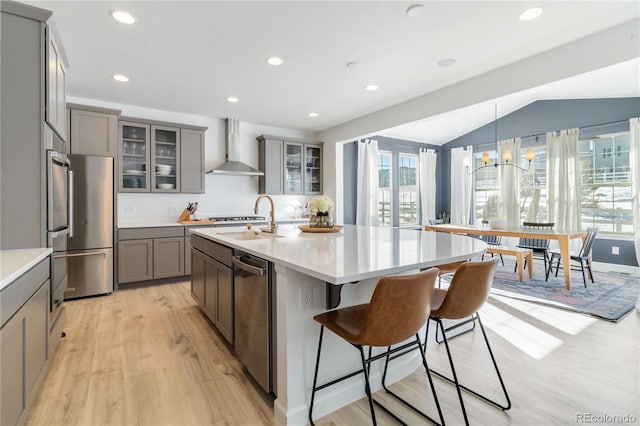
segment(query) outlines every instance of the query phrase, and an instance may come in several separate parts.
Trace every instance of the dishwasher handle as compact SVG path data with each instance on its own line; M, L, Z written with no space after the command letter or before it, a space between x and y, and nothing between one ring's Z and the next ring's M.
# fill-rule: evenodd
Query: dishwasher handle
M232 259L232 263L239 268L255 275L265 275L265 269L251 265L241 261L239 256L233 256Z

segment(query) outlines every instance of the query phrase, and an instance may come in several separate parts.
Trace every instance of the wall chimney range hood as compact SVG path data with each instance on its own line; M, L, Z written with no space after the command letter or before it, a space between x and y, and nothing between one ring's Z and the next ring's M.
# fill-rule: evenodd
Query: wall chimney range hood
M246 164L239 161L239 119L227 118L225 121L226 128L225 141L225 162L216 167L205 173L209 174L239 175L246 176L263 176L264 173Z

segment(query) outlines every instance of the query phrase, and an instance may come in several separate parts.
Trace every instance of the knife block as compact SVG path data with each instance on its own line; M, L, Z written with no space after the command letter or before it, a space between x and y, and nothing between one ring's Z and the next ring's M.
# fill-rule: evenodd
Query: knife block
M190 221L191 219L191 214L189 210L188 209L184 209L182 213L180 215L178 219L178 221Z

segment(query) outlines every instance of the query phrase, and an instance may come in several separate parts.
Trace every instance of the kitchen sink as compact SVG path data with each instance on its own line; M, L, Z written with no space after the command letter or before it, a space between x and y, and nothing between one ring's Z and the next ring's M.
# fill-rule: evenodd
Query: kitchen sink
M266 239L281 238L284 236L276 234L259 232L260 233L250 232L221 232L217 234L219 235L238 240L245 240Z

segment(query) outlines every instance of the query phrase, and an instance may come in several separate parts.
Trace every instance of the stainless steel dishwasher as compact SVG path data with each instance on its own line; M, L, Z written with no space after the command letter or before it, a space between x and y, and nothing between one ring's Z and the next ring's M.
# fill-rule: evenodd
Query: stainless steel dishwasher
M272 263L243 252L235 251L232 261L234 270L235 352L242 363L262 388L267 392L273 391L275 341L274 336L272 301Z

